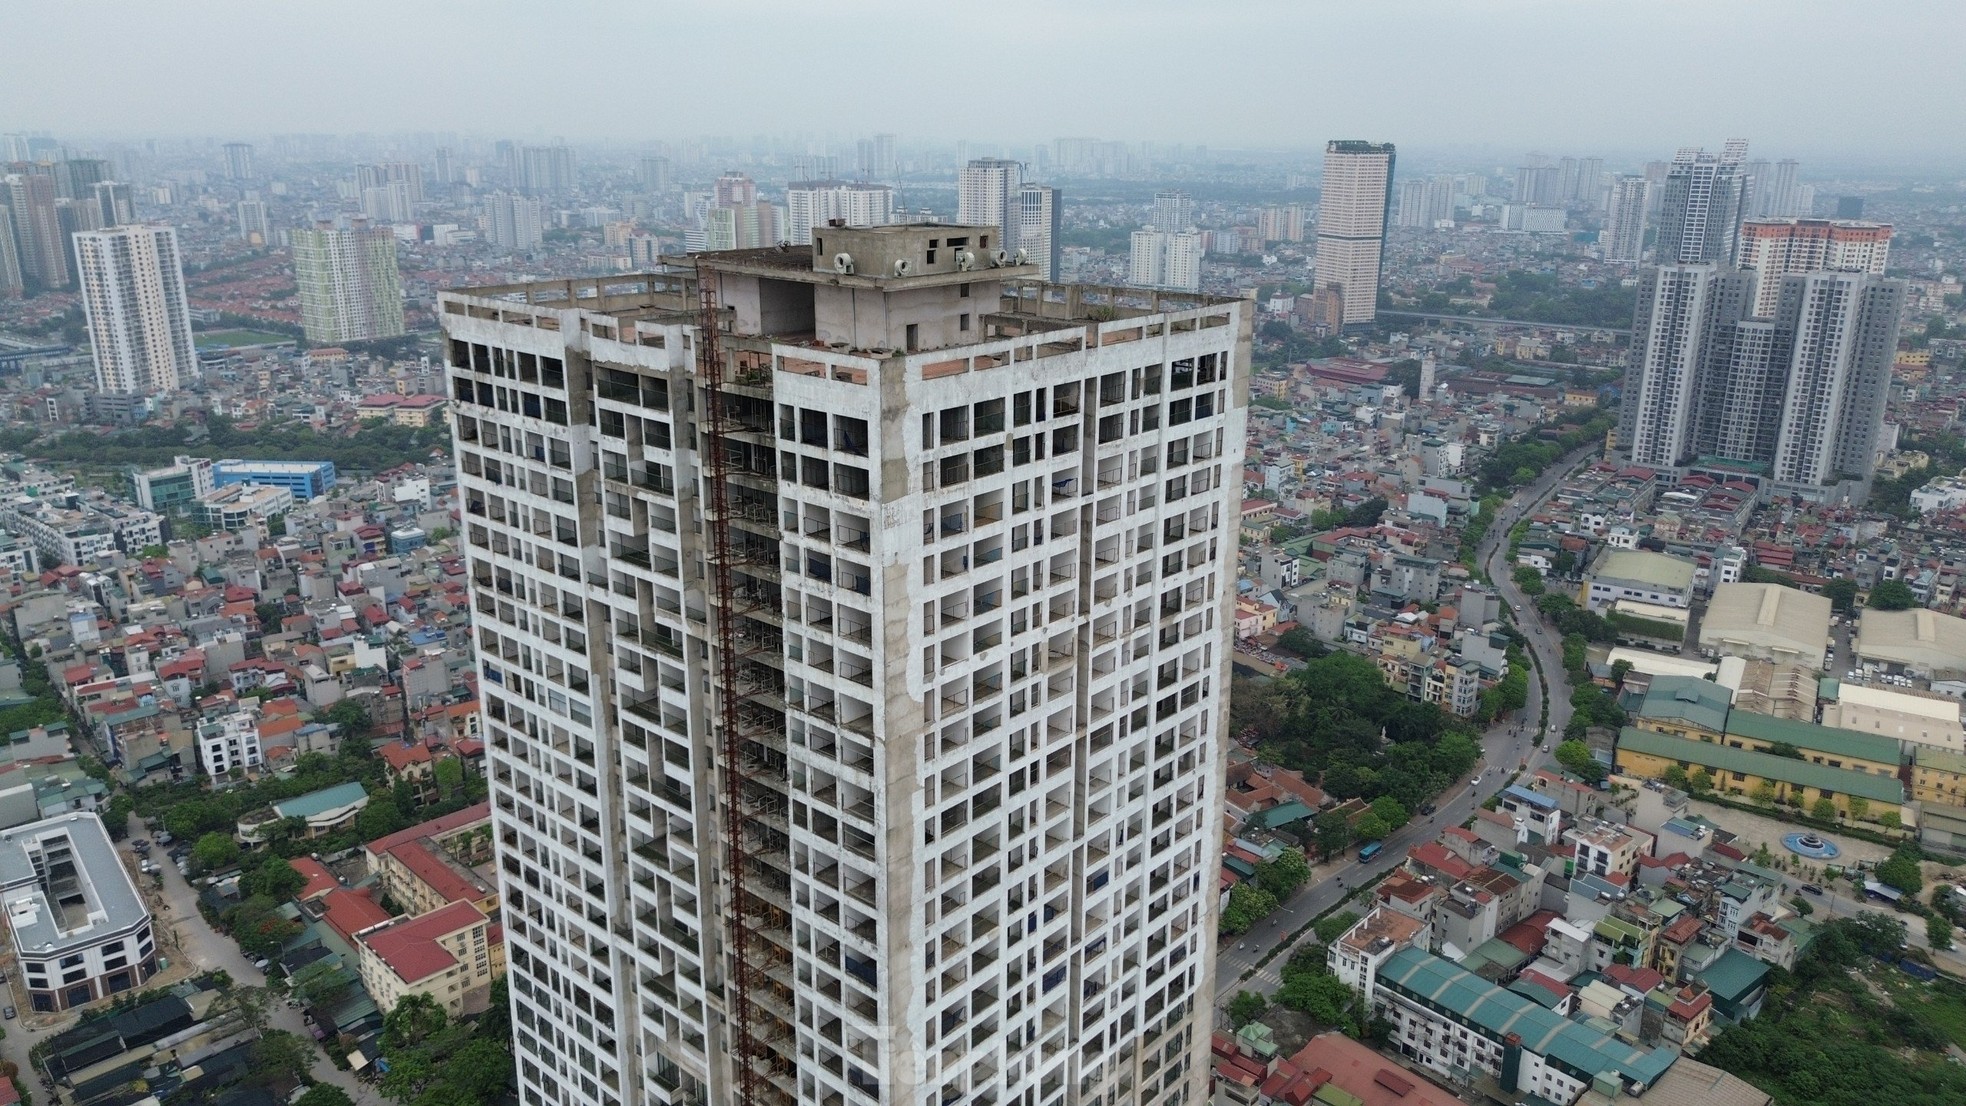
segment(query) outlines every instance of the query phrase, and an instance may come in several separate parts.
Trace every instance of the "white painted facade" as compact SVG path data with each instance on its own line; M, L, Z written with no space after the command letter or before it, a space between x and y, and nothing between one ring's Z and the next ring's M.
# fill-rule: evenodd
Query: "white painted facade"
M697 451L694 280L680 275L628 278L605 289L555 282L442 296L504 894L521 1096L524 1103L734 1102L732 915L749 919L759 1100L788 1103L1184 1103L1202 1100L1207 1082L1228 632L1251 320L1240 302L1029 283L1034 267L957 268L993 227L827 228L810 251L709 254L729 321L729 517L714 519ZM743 717L744 900L732 903L718 696L731 693ZM718 525L731 535L737 685L722 688L704 534Z
M73 236L83 305L88 322L98 390L106 394L149 395L174 391L200 377L176 230L167 226L131 225L78 233Z
M235 769L255 769L263 763L264 755L254 714L244 710L236 710L202 720L197 727L196 736L200 764L208 776L219 777Z

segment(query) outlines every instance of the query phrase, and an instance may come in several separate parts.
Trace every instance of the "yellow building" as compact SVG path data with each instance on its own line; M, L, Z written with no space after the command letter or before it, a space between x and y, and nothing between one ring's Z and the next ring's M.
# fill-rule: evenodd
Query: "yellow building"
M1894 775L1885 775L1716 742L1679 737L1628 726L1620 734L1615 760L1619 772L1642 778L1661 778L1673 766L1688 772L1705 769L1717 791L1752 798L1767 783L1778 801L1798 800L1806 808L1819 799L1829 799L1839 813L1848 814L1850 797L1858 797L1875 807L1897 809L1905 800L1904 787Z
M1899 742L1891 737L1747 712L1734 712L1729 717L1722 740L1731 747L1757 752L1786 752L1792 748L1807 762L1832 768L1852 770L1897 778L1902 760Z
M487 1007L490 985L503 971L502 943L493 937L494 924L471 902L459 902L420 916L404 918L359 935L360 974L365 989L380 1010L387 1012L409 993L425 994L436 1000L453 1017L479 1012Z
M1696 740L1719 742L1726 728L1729 715L1729 691L1711 680L1684 676L1662 676L1653 676L1643 696L1631 712L1634 726L1647 731Z
M1966 755L1935 748L1921 748L1915 753L1916 759L1912 772L1912 797L1922 803L1966 809Z
M492 859L489 805L487 801L370 842L366 847L368 866L386 897L408 915L419 915L458 901L470 901L488 916L496 917L500 904L497 880L490 867Z

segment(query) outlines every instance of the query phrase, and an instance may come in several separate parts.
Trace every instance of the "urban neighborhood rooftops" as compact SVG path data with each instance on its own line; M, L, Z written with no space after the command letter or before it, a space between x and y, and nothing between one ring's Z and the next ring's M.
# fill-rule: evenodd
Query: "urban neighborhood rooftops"
M1529 999L1480 978L1446 960L1415 948L1405 948L1393 954L1379 971L1380 983L1393 985L1440 1008L1450 1010L1500 1040L1514 1033L1521 1038L1523 1047L1592 1077L1612 1074L1642 1086L1651 1084L1672 1065L1678 1054L1668 1049L1648 1050L1626 1044L1615 1037L1558 1015Z

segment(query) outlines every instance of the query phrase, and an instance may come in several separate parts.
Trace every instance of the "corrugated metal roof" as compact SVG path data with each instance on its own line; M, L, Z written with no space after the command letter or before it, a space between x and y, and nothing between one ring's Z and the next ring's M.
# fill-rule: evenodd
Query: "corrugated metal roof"
M1727 735L1754 741L1787 743L1805 751L1815 751L1837 756L1857 758L1895 765L1899 759L1899 742L1893 738L1745 711L1736 711L1729 717L1726 727Z

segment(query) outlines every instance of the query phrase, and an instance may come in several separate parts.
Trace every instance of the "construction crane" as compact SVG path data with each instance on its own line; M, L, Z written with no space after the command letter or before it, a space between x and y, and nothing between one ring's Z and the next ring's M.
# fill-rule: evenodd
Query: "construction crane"
M753 992L760 975L752 961L755 940L746 916L746 850L740 815L745 777L741 745L743 728L737 682L739 650L736 638L736 592L732 577L733 552L730 539L728 399L724 391L726 369L720 344L719 296L715 275L698 267L697 373L705 396L705 430L710 506L705 527L710 539L709 573L713 594L717 660L720 742L723 755L723 815L730 890L728 904L730 968L727 996L738 1104L757 1106L761 1064L769 1061L754 1030Z

